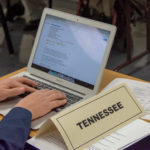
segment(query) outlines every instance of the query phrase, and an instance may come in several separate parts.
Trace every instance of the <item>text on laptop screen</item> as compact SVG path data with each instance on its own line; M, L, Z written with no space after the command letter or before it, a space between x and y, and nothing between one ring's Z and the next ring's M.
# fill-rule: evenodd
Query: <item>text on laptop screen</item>
M47 15L44 22L39 41L37 46L32 65L35 68L45 72L71 82L88 88L93 89L96 81L103 58L106 48L110 34L110 31L103 30L86 25L80 23L67 20L53 16Z

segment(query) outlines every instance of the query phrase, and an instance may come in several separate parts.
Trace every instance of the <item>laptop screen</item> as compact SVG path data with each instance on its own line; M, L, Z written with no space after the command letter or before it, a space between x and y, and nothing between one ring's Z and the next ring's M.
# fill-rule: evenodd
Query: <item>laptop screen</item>
M55 16L47 15L45 19L36 50L32 64L32 67L68 81L85 87L90 89L94 89L94 88L103 58L106 48L110 34L110 31L103 30L96 28L83 24L63 19Z

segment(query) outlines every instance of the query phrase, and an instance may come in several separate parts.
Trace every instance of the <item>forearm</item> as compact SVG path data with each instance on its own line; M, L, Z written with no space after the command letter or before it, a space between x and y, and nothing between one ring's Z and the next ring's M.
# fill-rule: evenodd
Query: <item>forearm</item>
M27 140L29 133L31 125L31 118L32 118L31 114L28 110L21 108L14 108L8 113L0 123L0 149L3 150L19 150L24 148L25 142Z

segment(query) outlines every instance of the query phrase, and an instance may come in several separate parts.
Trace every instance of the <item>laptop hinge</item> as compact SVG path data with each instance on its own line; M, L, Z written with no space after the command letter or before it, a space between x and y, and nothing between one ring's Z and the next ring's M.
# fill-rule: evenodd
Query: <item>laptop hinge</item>
M61 87L72 91L82 95L84 96L85 94L77 91L69 88L61 85L57 83L47 80L33 74L31 74L31 75L39 78L46 81L59 86Z

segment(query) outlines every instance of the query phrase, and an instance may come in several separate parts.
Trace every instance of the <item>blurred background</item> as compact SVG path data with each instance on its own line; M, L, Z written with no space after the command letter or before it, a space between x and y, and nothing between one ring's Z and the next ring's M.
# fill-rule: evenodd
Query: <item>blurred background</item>
M117 25L117 33L114 42L106 67L108 69L113 70L129 75L145 80L150 81L150 30L150 0L39 0L41 1L33 0L1 0L0 3L0 76L2 76L26 66L28 61L38 26L43 9L47 7L78 15L92 19L105 22L111 24Z

